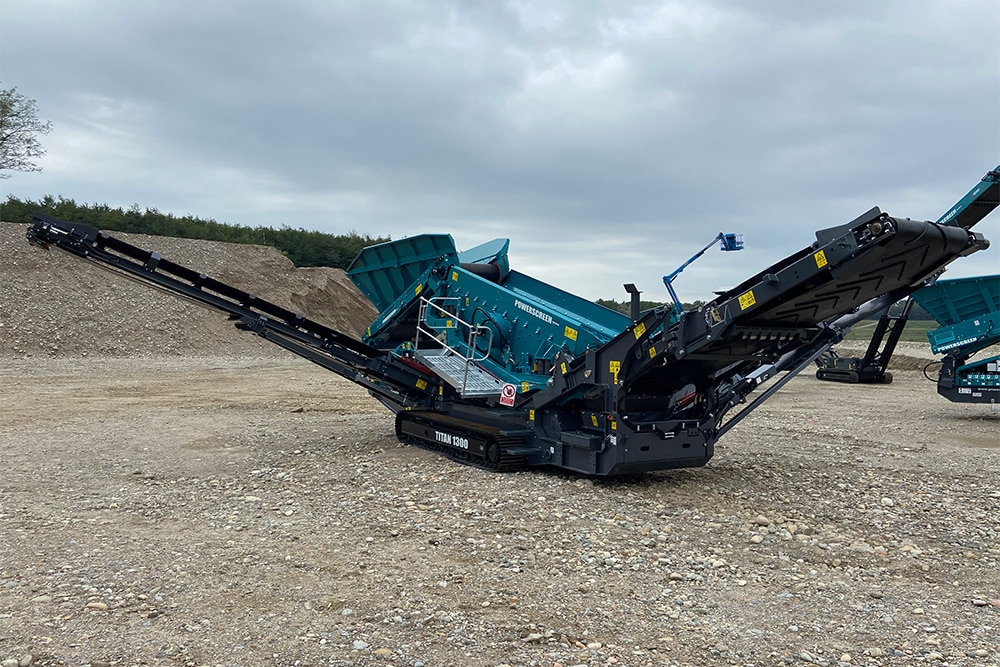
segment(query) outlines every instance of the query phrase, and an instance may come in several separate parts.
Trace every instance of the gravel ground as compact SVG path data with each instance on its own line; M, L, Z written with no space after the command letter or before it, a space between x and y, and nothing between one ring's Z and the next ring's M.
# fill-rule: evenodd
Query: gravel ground
M891 386L850 386L796 378L720 442L707 467L603 480L548 470L499 475L463 466L394 440L390 415L359 388L306 362L277 355L224 322L186 337L189 310L162 320L136 321L136 308L159 314L168 298L121 291L139 289L66 266L44 268L56 255L2 246L0 309L0 665L17 665L329 665L455 666L866 665L998 666L1000 655L1000 415L988 406L950 404L915 370L895 370ZM261 274L242 250L204 246L206 260L228 252L247 276ZM101 338L120 334L102 325L117 312L133 331L112 344ZM75 312L57 299L76 288L88 307Z

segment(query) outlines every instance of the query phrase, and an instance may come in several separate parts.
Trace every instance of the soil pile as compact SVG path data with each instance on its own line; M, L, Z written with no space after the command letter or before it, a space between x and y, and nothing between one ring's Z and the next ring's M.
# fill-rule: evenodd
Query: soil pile
M47 252L26 243L26 224L1 223L0 234L0 357L68 357L95 355L104 357L284 355L284 351L251 335L238 332L224 315L127 279L55 249ZM272 247L118 233L114 235L135 245L160 252L165 257L306 316L357 338L377 312L339 268L296 268L290 260Z

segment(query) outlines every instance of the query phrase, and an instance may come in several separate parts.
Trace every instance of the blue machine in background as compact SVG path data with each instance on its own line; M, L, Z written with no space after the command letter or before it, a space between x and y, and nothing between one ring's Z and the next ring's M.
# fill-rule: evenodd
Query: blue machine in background
M969 362L975 354L1000 343L1000 275L941 280L914 293L912 298L936 319L942 327L926 332L933 353L944 355L937 380L938 392L950 400L957 402L992 403L1000 402L1000 355Z
M738 234L729 234L721 232L713 240L674 271L663 277L663 281L679 314L683 310L683 306L675 291L673 284L674 279L688 266L699 258L717 242L720 243L720 251L738 251L744 248L743 236Z

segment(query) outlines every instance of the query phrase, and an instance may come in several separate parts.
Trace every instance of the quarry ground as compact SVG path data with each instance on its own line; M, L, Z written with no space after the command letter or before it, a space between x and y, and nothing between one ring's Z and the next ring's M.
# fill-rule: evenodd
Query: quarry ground
M495 475L395 442L390 415L360 389L328 372L291 358L126 358L6 359L0 377L0 448L3 464L0 504L0 659L43 665L782 665L996 665L1000 660L1000 414L987 406L949 404L917 371L901 371L889 386L835 385L800 376L719 443L716 456L706 468L604 480L547 471Z
M24 225L1 224L0 245L0 665L342 666L485 666L944 665L976 667L1000 666L1000 409L948 403L919 370L931 359L926 345L908 344L894 360L892 385L862 386L818 382L810 373L796 378L718 443L715 458L704 468L604 480L546 470L494 475L396 442L389 413L358 387L328 372L274 350L215 315L23 242ZM373 314L336 270L297 270L274 250L147 238L153 249L295 307L346 332L362 329Z

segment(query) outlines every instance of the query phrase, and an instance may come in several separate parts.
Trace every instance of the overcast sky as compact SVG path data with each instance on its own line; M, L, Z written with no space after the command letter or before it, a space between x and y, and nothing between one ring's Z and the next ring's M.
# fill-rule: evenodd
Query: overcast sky
M635 282L650 301L669 298L660 280L721 231L745 234L747 249L737 254L711 250L674 283L682 299L708 298L814 241L814 230L845 223L876 205L895 216L935 220L1000 161L1000 2L958 0L736 1L644 2L572 0L491 2L143 0L4 0L0 13L0 83L36 100L42 117L53 122L41 173L17 173L0 184L4 194L34 199L50 193L88 203L146 207L252 226L267 225L400 237L430 232L450 232L461 250L496 237L510 237L512 267L588 298L626 298L621 283ZM995 248L952 265L951 277L1000 272L1000 211L979 225Z

